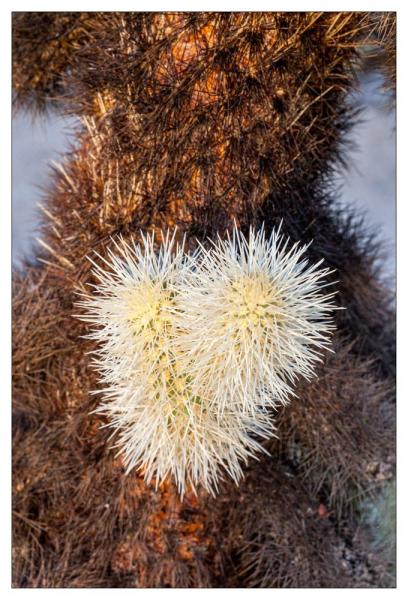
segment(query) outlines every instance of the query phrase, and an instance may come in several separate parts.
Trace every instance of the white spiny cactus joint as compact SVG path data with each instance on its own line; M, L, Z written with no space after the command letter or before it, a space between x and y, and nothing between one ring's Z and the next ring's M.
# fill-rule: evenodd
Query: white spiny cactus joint
M267 240L262 227L257 233L251 228L248 241L236 228L226 241L218 239L208 251L201 247L201 258L194 269L186 269L178 290L180 315L184 332L178 340L185 356L195 356L192 374L198 387L196 392L207 396L222 410L236 404L239 410L252 411L258 406L275 406L288 400L298 377L311 378L314 374L314 365L320 360L320 351L330 345L330 334L334 327L331 320L334 293L322 294L323 280L329 273L329 269L319 269L321 262L310 266L305 256L308 247L295 244L288 249L289 240L285 240L277 229Z
M128 470L139 468L148 482L154 477L157 485L169 475L173 476L182 495L188 485L201 485L213 493L224 471L237 482L242 475L242 464L263 451L262 440L275 435L270 408L287 400L298 375L311 377L321 349L328 346L331 328L332 294L321 295L322 280L329 272L307 264L304 255L307 247L289 246L276 231L267 241L263 232L250 232L249 241L236 229L231 240L213 242L211 250L201 249L190 257L168 232L157 253L153 236L142 236L142 244L117 241L103 265L94 265L98 281L93 293L79 304L87 311L81 318L97 326L88 336L98 342L94 363L101 376L103 398L96 412L107 415L111 426L118 430L117 445Z

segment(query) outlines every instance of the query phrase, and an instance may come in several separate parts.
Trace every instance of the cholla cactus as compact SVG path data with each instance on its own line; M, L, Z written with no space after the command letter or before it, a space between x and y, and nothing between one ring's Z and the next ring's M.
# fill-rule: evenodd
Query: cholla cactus
M181 360L175 341L180 334L180 325L176 323L178 279L183 264L191 263L191 259L183 255L183 247L175 246L174 239L168 233L157 255L154 249L154 235L143 237L143 247L136 244L130 246L123 241L115 244L117 254L110 252L109 272L97 265L95 273L99 280L98 295L79 303L90 311L83 319L96 323L100 327L88 336L102 343L96 353L95 365L102 375L102 381L108 386L103 390L104 399L97 412L109 415L112 426L119 430L118 446L129 471L136 466L142 466L147 482L155 476L157 484L172 473L182 495L188 482L194 487L198 482L211 492L216 488L221 465L237 483L242 474L240 460L246 460L263 446L250 436L271 437L274 428L270 418L259 409L253 417L226 410L221 419L209 406L208 400L195 394L190 373L192 361Z
M211 252L202 249L192 256L186 256L168 232L157 255L154 249L154 235L143 237L143 246L124 242L114 243L117 254L109 251L108 271L97 265L95 274L99 280L97 295L79 303L89 311L83 319L97 324L98 328L88 336L102 343L96 351L95 365L102 376L104 400L96 411L108 415L112 426L119 431L118 446L129 471L135 467L142 468L148 482L155 476L157 484L172 473L183 495L188 484L194 488L199 483L212 492L217 489L217 482L223 468L237 483L242 475L241 462L263 450L260 440L274 435L273 419L267 408L287 399L297 373L311 377L313 362L318 358L315 348L327 347L332 294L324 296L319 293L319 281L328 272L315 266L306 268L306 261L301 259L307 247L288 249L277 231L267 242L262 229L257 235L251 230L248 244L236 229L231 240L215 244Z
M242 410L251 412L259 406L265 407L287 402L299 375L309 378L313 376L315 363L320 360L318 351L329 347L332 326L330 315L334 307L332 300L334 293L321 294L322 281L329 273L330 269L318 269L322 261L310 266L304 256L308 246L294 245L290 248L278 229L266 240L263 228L256 233L251 227L248 240L235 228L232 238L214 243L210 251L203 250L203 258L195 269L187 270L180 291L181 318L187 333L179 339L186 356L196 356L193 367L199 387L196 393L209 395L222 410L234 403L239 405Z
M349 551L355 522L356 490L368 491L376 481L363 470L366 463L384 463L394 452L393 424L382 415L394 412L393 393L382 391L395 370L393 305L375 273L375 245L365 240L364 229L339 208L330 191L339 160L346 160L344 137L355 120L347 96L355 87L355 67L373 24L372 13L351 12L161 13L50 13L16 12L13 16L13 75L16 107L67 110L83 123L75 132L74 147L55 174L46 193L41 235L44 249L36 253L39 262L14 276L13 544L13 583L14 587L216 587L343 587L367 585L355 560L349 571L339 551L343 547ZM339 303L348 310L334 312L337 330L336 353L324 362L312 383L301 378L295 389L300 399L279 410L279 444L268 443L269 455L250 463L238 488L229 476L214 499L203 493L179 495L170 478L156 491L134 472L128 477L107 447L110 430L99 428L103 421L88 390L98 387L88 362L89 342L82 339L86 324L71 320L76 291L92 279L88 257L95 248L104 257L109 238L177 226L190 244L231 228L235 219L243 231L264 220L267 233L283 218L287 235L303 244L315 240L307 253L312 264L321 259L339 275ZM130 447L145 448L139 462L146 463L147 433L154 440L155 431L142 429L142 399L118 435L130 435L136 419L139 427ZM111 409L121 404L120 390L136 384L129 366L129 377L105 383L104 411L114 420ZM217 427L231 411L245 415L241 400L227 409L212 401ZM369 547L362 547L372 587L378 587L379 579ZM123 355L104 365L108 372L137 359L123 347ZM101 347L108 344L108 322L99 322ZM120 276L98 294L100 299L119 287ZM354 509L345 515L336 508L345 501ZM176 438L201 445L189 419L195 437ZM330 518L321 518L320 502L330 511ZM249 434L249 425L241 420L240 435ZM195 477L191 463L185 462L190 480ZM170 344L182 344L180 330ZM236 433L228 429L223 445Z

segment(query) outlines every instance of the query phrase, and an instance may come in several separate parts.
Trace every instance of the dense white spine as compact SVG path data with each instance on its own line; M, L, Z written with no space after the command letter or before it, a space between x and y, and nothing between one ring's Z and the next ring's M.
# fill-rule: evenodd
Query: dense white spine
M309 265L304 257L307 247L293 246L290 250L277 231L267 240L262 229L256 234L251 229L248 241L235 228L232 239L216 241L209 250L203 249L189 257L168 233L156 252L154 235L142 236L142 243L130 245L119 239L94 271L98 281L93 293L79 303L87 312L80 317L96 326L88 337L99 342L93 361L101 376L103 399L96 411L108 416L110 425L117 430L117 445L129 472L133 468L141 469L147 481L155 478L157 485L169 475L174 477L182 495L188 485L202 485L213 493L224 471L237 482L242 475L242 465L263 450L261 440L275 435L271 409L287 401L298 376L311 377L321 349L328 347L333 294L323 295L320 290L328 270Z
M323 281L330 269L319 269L321 262L310 266L305 256L307 246L294 245L290 248L277 229L267 240L262 227L258 232L250 231L248 240L235 228L232 238L223 241L219 238L208 251L203 248L201 258L195 261L195 269L185 268L178 292L179 322L183 324L183 333L178 339L182 356L195 356L193 371L198 393L204 394L215 403L220 411L235 404L238 410L253 411L260 405L265 407L287 402L298 377L312 378L322 350L329 347L333 326L330 316L334 306L332 299L334 293L322 294Z

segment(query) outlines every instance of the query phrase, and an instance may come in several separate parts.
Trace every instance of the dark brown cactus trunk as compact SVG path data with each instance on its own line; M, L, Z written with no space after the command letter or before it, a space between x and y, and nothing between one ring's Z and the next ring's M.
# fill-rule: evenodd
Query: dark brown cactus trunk
M364 238L361 226L336 209L327 190L336 164L343 158L344 135L354 121L345 96L352 87L359 48L373 27L369 13L15 13L13 66L16 105L42 109L50 105L81 117L73 149L56 174L47 196L40 257L44 265L14 276L14 586L19 587L222 587L231 586L304 587L384 585L384 565L377 565L365 545L350 534L359 515L355 495L364 496L377 483L392 477L394 457L393 417L394 331L392 307L374 269L375 244ZM249 465L240 487L226 481L215 499L200 491L180 500L171 481L155 489L134 472L128 476L112 450L102 418L91 414L98 400L88 392L98 386L87 356L93 345L82 338L88 328L73 317L76 292L94 280L86 257L96 250L103 256L113 236L137 237L140 231L178 226L179 235L186 234L189 246L232 227L234 220L243 231L264 222L267 232L280 222L292 241L313 241L308 255L335 269L339 304L347 309L336 313L336 354L325 361L314 383L300 382L293 403L279 415L279 443L270 443L271 455Z

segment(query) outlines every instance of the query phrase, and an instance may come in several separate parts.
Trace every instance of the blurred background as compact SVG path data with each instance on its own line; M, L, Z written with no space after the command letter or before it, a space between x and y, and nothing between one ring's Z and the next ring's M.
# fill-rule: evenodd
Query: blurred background
M374 232L382 243L384 259L382 265L383 278L391 288L395 288L395 218L396 214L395 185L395 112L389 105L389 100L382 90L383 78L376 72L368 72L361 75L359 89L350 96L350 102L361 109L360 119L349 135L352 146L346 157L348 169L339 169L336 184L339 189L338 203L348 206L358 215L364 214L367 231ZM20 113L14 117L12 127L13 187L12 200L12 253L13 265L18 266L23 257L29 257L33 252L41 211L38 207L42 194L42 189L48 185L50 171L49 164L51 160L58 161L68 150L75 121L54 115L46 119L42 118L35 120L29 115Z

